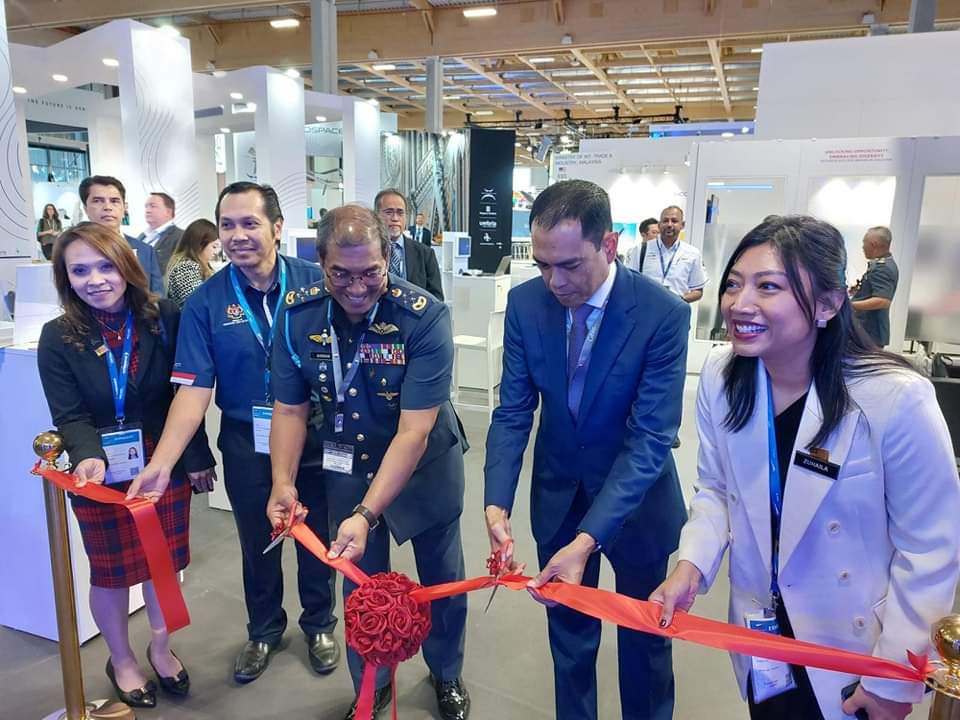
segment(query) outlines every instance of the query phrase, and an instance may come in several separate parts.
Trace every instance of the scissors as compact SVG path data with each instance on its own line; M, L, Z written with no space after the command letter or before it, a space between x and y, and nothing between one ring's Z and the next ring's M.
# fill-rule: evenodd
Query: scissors
M262 554L265 555L283 542L289 535L296 521L297 511L301 507L299 502L296 502L289 515L288 523L279 525L272 530L271 535L271 542L267 545Z
M508 539L498 550L492 552L486 563L489 570L497 581L509 573L509 569L506 565L505 560L506 551L512 547L513 541ZM484 609L484 614L488 611L500 585L495 584Z

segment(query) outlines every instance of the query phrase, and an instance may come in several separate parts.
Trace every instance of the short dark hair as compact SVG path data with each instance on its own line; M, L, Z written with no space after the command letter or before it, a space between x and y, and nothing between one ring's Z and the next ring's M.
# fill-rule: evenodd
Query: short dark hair
M641 222L639 226L639 231L641 235L645 235L648 231L651 225L659 225L659 219L651 217Z
M374 241L378 241L383 258L388 260L390 249L390 242L386 226L377 212L358 204L348 204L330 210L324 214L317 227L317 254L322 263L325 259L329 244L333 243L340 247L363 245Z
M256 192L261 196L264 208L264 213L271 223L284 220L281 209L278 196L275 190L269 185L245 181L239 181L226 186L221 192L218 198L215 210L215 217L218 224L220 217L220 206L224 197L228 195Z
M531 231L535 223L545 230L549 230L565 220L579 221L583 238L592 242L597 250L601 249L603 235L612 230L612 220L609 197L605 190L594 183L583 180L569 180L556 183L548 187L537 196L531 209L529 222Z
M85 178L81 181L78 192L80 196L81 202L85 206L89 196L91 187L94 185L111 186L116 188L125 202L126 196L125 188L121 181L113 176L99 175L93 175Z
M162 201L166 207L171 213L175 213L175 202L173 198L168 194L164 192L152 192L148 195L159 197Z
M400 197L404 202L404 206L405 212L409 207L409 203L404 193L397 189L393 188L385 188L378 192L374 200L374 211L379 213L380 203L383 197L390 195L395 195Z

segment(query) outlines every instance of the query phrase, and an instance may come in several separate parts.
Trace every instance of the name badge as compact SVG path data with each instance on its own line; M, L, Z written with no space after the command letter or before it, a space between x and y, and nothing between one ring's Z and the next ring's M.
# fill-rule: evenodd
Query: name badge
M269 406L263 406L255 405L252 409L253 437L255 453L269 455L270 451L269 442L271 427L273 408Z
M352 474L353 464L353 446L345 444L336 443L329 441L323 441L323 450L322 469L345 474Z
M758 704L770 698L795 688L796 684L790 665L784 662L755 657L751 657L751 680L754 702ZM745 626L749 629L780 636L780 628L774 612L771 608L758 611L744 613Z
M108 466L104 482L108 485L131 481L143 470L145 459L142 431L139 427L126 426L122 429L111 429L101 430L101 444L106 456Z
M797 451L794 460L795 465L820 475L836 480L840 470L840 466L836 464L804 452Z

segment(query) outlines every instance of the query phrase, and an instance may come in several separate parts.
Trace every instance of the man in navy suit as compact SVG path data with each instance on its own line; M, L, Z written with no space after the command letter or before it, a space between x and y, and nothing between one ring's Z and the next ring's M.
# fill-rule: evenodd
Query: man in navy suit
M491 546L496 549L512 538L510 519L523 457L537 404L541 407L532 471L531 518L541 572L529 583L533 590L553 580L597 587L601 551L613 566L617 592L643 600L665 578L669 554L676 549L686 513L670 448L680 422L690 308L662 286L616 263L618 236L613 230L607 192L591 182L576 180L554 184L539 195L531 210L532 251L542 275L511 290L506 313L501 404L495 411L486 444L485 515ZM600 638L600 622L561 606L547 609L550 645L554 661L556 716L559 720L594 720L597 716L596 659ZM669 640L621 628L618 632L619 672L622 717L637 720L669 720L673 710L673 677ZM511 548L507 555L510 568L519 567Z
M146 243L122 232L121 225L126 210L125 187L116 177L95 175L86 178L81 182L78 192L86 214L90 221L109 227L122 235L135 252L140 263L149 280L150 290L163 296L163 278L157 253L155 249Z

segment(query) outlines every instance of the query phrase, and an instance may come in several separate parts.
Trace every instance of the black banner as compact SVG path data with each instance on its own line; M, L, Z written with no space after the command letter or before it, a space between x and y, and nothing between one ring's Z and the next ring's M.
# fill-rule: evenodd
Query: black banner
M468 268L476 268L486 272L494 272L503 256L511 256L512 218L512 203L515 131L511 130L496 130L471 128L469 138L469 231L472 242Z

